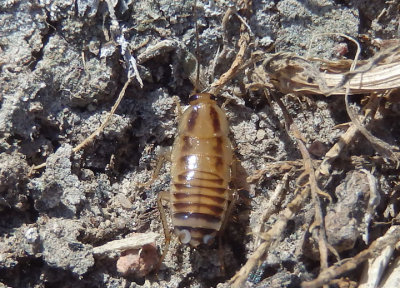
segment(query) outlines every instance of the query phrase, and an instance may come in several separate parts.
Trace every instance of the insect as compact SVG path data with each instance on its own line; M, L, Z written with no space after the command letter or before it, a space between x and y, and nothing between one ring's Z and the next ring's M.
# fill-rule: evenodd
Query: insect
M215 96L209 93L197 93L200 70L197 64L197 74L194 92L189 98L189 106L180 118L178 129L178 134L174 142L171 153L171 183L169 193L161 193L157 199L166 238L166 242L161 262L167 252L171 236L168 227L162 202L164 199L169 201L173 231L182 244L188 244L195 248L202 244L210 245L214 241L215 237L223 231L232 206L233 191L230 187L232 175L233 152L231 142L228 136L229 132L229 125L224 111L218 106ZM198 49L198 32L196 23L196 37ZM198 54L198 50L196 54L198 64Z
M224 112L217 104L213 95L206 93L200 93L190 96L190 106L183 115L178 128L178 135L173 146L171 156L171 175L170 206L172 214L172 223L176 234L181 242L196 247L201 243L210 244L222 227L228 207L230 196L229 184L231 179L232 150L230 141L228 137L229 130L227 120Z
M165 199L169 201L172 220L173 230L182 244L188 244L194 247L204 244L208 245L212 243L219 232L223 230L225 224L232 205L232 191L229 186L232 177L231 172L231 166L233 159L232 147L228 136L229 130L228 122L224 112L217 104L215 96L208 93L196 93L189 96L190 105L182 115L178 128L178 134L173 145L171 155L171 184L169 193L163 193L159 195L158 202L166 238L166 242L161 261L165 256L171 238L166 219L165 214L161 201Z

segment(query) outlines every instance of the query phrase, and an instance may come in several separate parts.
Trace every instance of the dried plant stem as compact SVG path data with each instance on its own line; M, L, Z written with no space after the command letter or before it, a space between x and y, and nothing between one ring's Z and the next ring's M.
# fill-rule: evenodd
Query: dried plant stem
M305 282L302 283L302 288L316 288L329 283L333 279L339 276L344 273L354 269L358 267L358 265L370 258L379 256L386 247L390 246L394 247L400 240L400 226L391 226L385 235L379 238L372 243L369 248L364 250L355 256L351 258L345 259L326 269L321 272L317 278L311 281Z
M283 177L281 182L277 185L275 190L270 199L267 200L267 203L261 205L262 208L264 212L263 213L260 219L258 228L256 228L255 235L256 233L255 248L259 246L261 243L260 235L264 232L264 225L267 220L274 214L281 201L283 197L283 192L286 191L289 177L289 173L286 173Z
M351 143L357 134L359 130L354 124L350 124L350 126L345 133L340 136L340 138L325 155L324 159L319 167L318 172L324 175L329 175L330 166L333 161L339 157L340 153ZM364 118L359 122L364 123L367 119L371 119L371 122L368 124L372 124L374 116L379 106L379 97L373 93L370 100L365 107L366 114Z
M268 250L271 245L273 241L277 240L286 228L287 222L295 216L297 212L302 206L303 202L308 198L310 190L308 186L302 189L301 193L298 193L296 196L281 213L277 221L273 225L270 230L262 235L264 241L260 245L250 257L244 266L230 279L228 283L232 285L232 287L241 287L246 280L249 274L256 266L260 264L260 261L266 258Z
M318 224L313 226L319 228L318 233L319 244L321 263L321 267L326 268L328 267L328 245L326 239L322 209L319 200L318 194L323 194L321 190L318 187L312 161L304 142L302 135L294 123L282 101L275 97L274 99L280 107L284 115L286 128L289 133L293 134L296 139L303 158L304 173L300 177L304 174L309 176L309 185L305 186L302 191L285 209L278 220L269 231L265 233L262 237L264 241L260 245L242 268L229 282L234 287L241 287L249 274L256 265L260 263L260 260L265 258L267 254L267 251L273 241L277 239L281 234L286 226L288 220L292 218L302 203L308 196L310 191L311 191L316 209L316 220L314 221Z
M131 83L132 79L133 78L128 78L128 79L124 85L116 101L108 114L106 118L99 128L98 128L90 135L79 144L75 147L73 148L73 152L75 153L93 141L104 129L110 120L112 116L115 112L124 96L127 88L130 83ZM36 170L46 167L46 163L41 163L43 164L37 165L32 167L29 173L29 175L31 175L35 169Z
M365 94L385 91L400 87L400 46L394 46L380 52L370 59L365 61L360 61L360 66L351 71L348 70L354 61L342 60L333 62L320 59L312 58L308 59L289 53L282 52L269 56L264 62L258 74L264 74L263 79L270 78L275 87L283 93L296 93L309 94L313 95L318 94L327 95L344 95L346 92L346 85L351 79L349 94Z
M282 111L285 119L285 124L287 131L293 135L296 140L303 159L304 170L305 170L304 174L308 175L312 198L314 203L315 209L315 220L313 226L312 224L313 229L318 228L318 230L313 230L317 235L319 247L320 255L321 268L325 270L328 266L328 246L327 242L325 229L324 218L321 205L318 194L324 195L330 198L330 196L319 189L317 182L315 172L312 162L311 157L304 143L303 137L294 122L286 108L280 99L274 96L274 99Z
M240 38L238 42L239 47L240 47L238 52L236 55L235 59L232 64L228 71L223 74L219 79L215 81L211 84L210 93L216 95L219 93L223 86L227 84L242 68L245 61L245 54L247 50L250 41L250 37L249 33L250 33L247 29L248 25L244 24L244 18L239 18L242 22L241 27L241 33ZM223 27L225 27L230 16L234 12L232 9L228 9L228 10L224 17L223 22ZM223 54L224 50L223 51L221 54Z
M150 244L155 243L156 240L160 235L156 233L151 232L147 233L137 233L132 236L128 238L107 242L106 244L93 248L93 255L105 255L114 252L119 252L134 249L139 249L146 245Z
M108 123L118 107L125 94L125 92L132 79L133 78L128 78L128 79L122 89L115 103L111 109L105 120L101 125L99 128L83 141L80 144L73 148L73 152L75 152L75 153L93 141L104 129Z

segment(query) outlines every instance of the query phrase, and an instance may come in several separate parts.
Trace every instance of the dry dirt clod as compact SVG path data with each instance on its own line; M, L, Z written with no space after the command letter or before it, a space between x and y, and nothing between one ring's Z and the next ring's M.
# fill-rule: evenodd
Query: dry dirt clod
M335 193L338 199L336 203L329 205L325 218L325 222L327 230L327 237L330 244L339 252L340 252L352 249L359 238L365 229L364 216L367 212L369 195L369 188L367 176L363 173L358 171L350 171L347 175L343 182L337 186Z

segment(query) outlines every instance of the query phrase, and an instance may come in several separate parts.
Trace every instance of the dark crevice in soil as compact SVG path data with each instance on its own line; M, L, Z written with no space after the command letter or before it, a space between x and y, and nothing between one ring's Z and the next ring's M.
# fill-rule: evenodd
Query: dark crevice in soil
M42 46L40 50L32 52L32 56L35 60L31 62L28 66L31 70L31 72L35 70L38 63L43 59L44 51L45 48L50 38L56 31L57 23L50 20L51 19L49 11L46 11L46 22L48 26L47 33L42 36Z
M0 213L0 235L6 231L15 228L19 227L23 224L31 224L36 222L39 216L38 210L37 212L34 207L34 203L32 197L28 197L28 206L29 208L25 211L20 211L14 208L7 208L3 209Z
M39 287L41 282L42 284L43 279L41 279L42 270L45 263L41 257L39 258L26 257L24 258L19 258L16 266L8 270L6 269L0 269L0 281L4 284L8 285L8 287L36 287L37 284Z

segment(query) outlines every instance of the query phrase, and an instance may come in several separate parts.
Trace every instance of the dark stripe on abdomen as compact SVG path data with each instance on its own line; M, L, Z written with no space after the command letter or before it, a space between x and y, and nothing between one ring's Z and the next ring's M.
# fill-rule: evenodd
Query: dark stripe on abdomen
M206 181L220 185L222 184L224 180L220 178L219 179L215 179L203 178L195 177L188 179L188 176L184 175L187 174L187 173L183 174L178 175L178 180L184 182L182 181L186 181L197 180Z
M173 183L173 184L178 191L182 190L186 191L195 189L199 191L201 191L201 189L207 189L212 191L218 194L224 194L224 192L228 189L221 187L213 187L198 185L192 185L189 183L185 184L179 183Z
M173 206L178 210L190 211L191 210L199 210L203 208L208 209L214 213L215 214L219 216L223 213L224 209L220 206L213 205L200 203L193 203L182 202L178 203L174 203Z
M220 124L219 117L217 112L213 106L210 106L210 116L212 121L214 132L217 133L220 131Z

